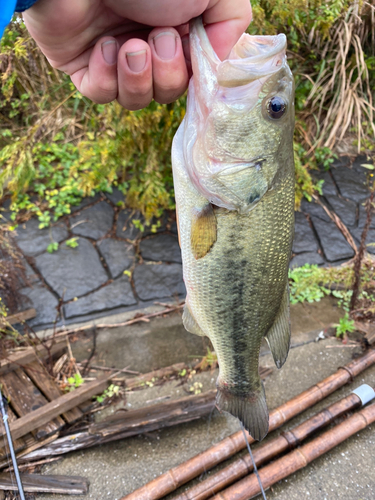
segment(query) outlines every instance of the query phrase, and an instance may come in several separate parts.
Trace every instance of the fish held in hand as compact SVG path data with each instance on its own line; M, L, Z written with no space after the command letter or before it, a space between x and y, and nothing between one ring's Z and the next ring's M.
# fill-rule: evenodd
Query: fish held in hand
M263 385L259 375L259 355L262 339L266 338L278 369L285 363L290 344L289 297L287 276L294 230L294 161L293 157L294 93L293 77L286 61L286 35L268 36L242 36L226 60L220 61L211 46L201 20L197 18L191 22L190 43L193 77L190 82L186 115L174 139L172 150L172 160L180 243L182 252L183 272L187 295L183 318L185 328L192 333L209 337L217 354L219 365L216 406L239 418L254 439L261 440L268 433L268 412Z

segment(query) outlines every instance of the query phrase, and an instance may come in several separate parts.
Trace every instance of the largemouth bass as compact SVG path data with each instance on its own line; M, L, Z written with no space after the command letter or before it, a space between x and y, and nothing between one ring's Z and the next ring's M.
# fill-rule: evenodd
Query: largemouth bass
M217 354L219 365L216 406L236 416L255 439L260 440L268 433L268 412L263 385L259 375L259 355L262 339L266 338L278 369L286 360L290 344L289 297L287 277L294 230L294 161L293 157L294 93L293 77L286 61L286 35L268 36L251 36L244 33L227 59L221 62L211 46L201 20L197 18L190 24L190 45L193 75L189 85L187 113L174 139L172 150L173 171L180 242L187 295L183 318L184 327L190 332L209 337Z

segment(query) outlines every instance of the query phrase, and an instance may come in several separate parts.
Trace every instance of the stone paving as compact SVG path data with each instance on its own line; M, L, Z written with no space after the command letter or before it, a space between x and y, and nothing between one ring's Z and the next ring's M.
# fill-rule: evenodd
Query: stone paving
M117 313L150 305L155 301L179 299L186 294L182 278L181 256L177 238L177 230L174 214L165 214L155 234L148 226L141 232L143 220L141 213L122 208L124 200L123 196L116 188L112 194L100 195L86 199L67 216L48 229L39 229L37 219L31 219L16 229L16 241L24 256L26 269L31 286L20 290L25 298L23 308L35 307L37 316L29 322L30 326L40 329L50 326L57 320L58 325L100 317L110 312ZM295 236L291 267L301 266L307 263L321 265L337 265L354 257L354 251L336 225L319 203L303 200L300 212L296 212ZM367 170L360 165L367 162L364 156L357 158L351 166L348 158L343 157L336 161L329 171L320 171L316 173L317 178L324 180L320 202L339 217L350 232L355 242L359 243L366 216L363 204L369 195L366 183ZM375 216L366 242L375 242ZM58 251L47 253L47 247L52 241L59 243ZM75 237L78 244L74 249L66 245L66 241ZM368 246L368 252L375 254L375 246Z

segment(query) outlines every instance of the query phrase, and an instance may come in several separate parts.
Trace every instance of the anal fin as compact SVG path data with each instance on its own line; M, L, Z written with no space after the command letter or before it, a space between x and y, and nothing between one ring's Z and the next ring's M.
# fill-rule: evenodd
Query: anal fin
M206 335L200 327L195 319L191 313L187 305L185 303L182 319L185 329L191 333L201 336L206 336Z
M287 283L278 313L273 324L265 337L273 356L273 358L277 368L281 368L287 358L290 346L291 332L289 302L289 287Z
M192 214L191 237L191 246L194 257L197 259L203 258L210 250L217 238L217 223L215 214L212 205L209 203L200 210L195 209Z

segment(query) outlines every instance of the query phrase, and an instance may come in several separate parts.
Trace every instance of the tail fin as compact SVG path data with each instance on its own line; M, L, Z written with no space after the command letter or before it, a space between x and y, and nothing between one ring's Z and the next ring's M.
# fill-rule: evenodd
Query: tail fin
M263 385L262 383L259 391L249 393L247 397L242 397L234 394L226 389L218 388L216 399L216 405L219 410L227 411L228 412L239 419L253 438L259 441L263 439L267 435L269 427L269 417Z

